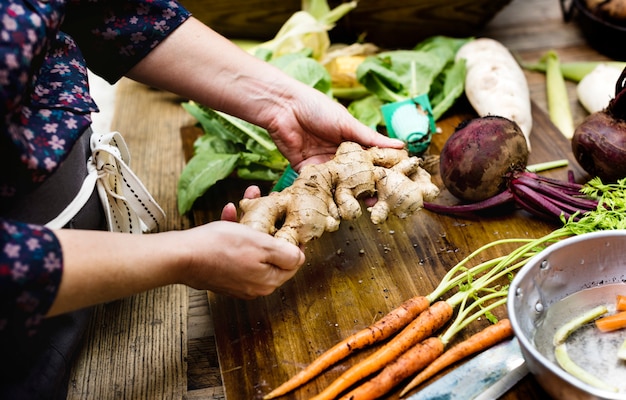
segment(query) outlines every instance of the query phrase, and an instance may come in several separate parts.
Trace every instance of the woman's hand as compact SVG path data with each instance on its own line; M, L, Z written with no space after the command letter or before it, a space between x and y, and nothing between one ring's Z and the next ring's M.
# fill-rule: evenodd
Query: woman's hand
M210 290L214 292L244 299L250 299L271 294L277 288L293 277L305 259L303 252L296 246L267 234L259 232L241 224L225 221L217 221L187 231L190 243L197 242L196 246L191 246L193 253L191 260L185 270L183 283L198 289Z
M305 260L303 252L296 246L267 234L259 232L238 223L226 221L217 221L187 230L140 235L98 231L60 230L55 232L63 250L63 277L57 294L48 316L56 315L101 303L108 302L170 284L185 284L195 288L247 299L268 295L292 277Z
M289 160L292 167L298 172L305 164L315 164L327 161L334 156L338 146L345 141L352 141L360 144L365 147L389 147L401 149L405 146L404 142L383 135L364 125L350 114L344 106L328 97L323 93L298 82L292 82L291 90L283 94L285 98L279 102L267 102L268 109L263 110L262 117L265 113L270 122L265 125L273 140L283 155Z
M220 219L224 221L236 222L238 221L237 210L235 204L231 202L225 205L222 211ZM251 199L253 198L257 198L261 196L261 192L259 187L255 185L251 185L245 190L243 198Z
M276 67L249 54L196 19L191 17L128 72L129 77L154 87L162 88L202 104L238 117L268 130L279 149L297 171L306 164L325 162L334 155L338 146L344 141L354 141L366 147L376 146L398 148L405 147L403 142L378 133L355 119L344 106L317 90L289 76Z

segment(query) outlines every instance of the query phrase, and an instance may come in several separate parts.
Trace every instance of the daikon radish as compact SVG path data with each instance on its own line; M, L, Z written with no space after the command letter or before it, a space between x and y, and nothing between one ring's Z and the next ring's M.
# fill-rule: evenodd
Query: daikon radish
M460 48L456 56L457 60L462 58L466 60L465 93L471 105L479 116L495 115L507 118L517 123L525 136L527 144L530 151L530 133L532 129L532 120L530 94L528 84L523 70L511 53L504 45L497 41L489 38L478 38L467 43Z
M590 114L604 110L608 105L610 101L615 95L615 89L616 83L620 76L622 69L606 64L599 64L579 82L576 89L579 102Z

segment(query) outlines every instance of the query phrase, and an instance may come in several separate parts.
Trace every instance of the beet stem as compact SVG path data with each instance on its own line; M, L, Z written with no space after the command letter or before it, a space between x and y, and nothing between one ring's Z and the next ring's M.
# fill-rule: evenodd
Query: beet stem
M531 209L526 211L532 212L537 209L542 210L544 214L550 215L554 218L555 217L560 218L561 214L566 213L560 209L550 202L548 202L544 196L528 187L523 185L515 185L510 187L513 193L525 199L527 204L529 202L535 206Z
M511 183L513 186L522 184L536 191L545 195L549 198L557 200L562 203L566 203L573 207L587 209L595 209L597 206L597 202L593 200L584 197L580 191L570 193L563 191L541 181L522 176L518 178L513 179Z
M574 192L579 193L583 186L580 184L573 181L567 180L568 181L559 180L552 178L529 172L522 172L519 177L523 176L537 181L544 182L548 184Z
M423 202L423 207L427 210L440 213L455 214L459 214L475 212L495 207L509 202L513 200L513 195L508 189L500 193L485 200L479 202L467 204L462 204L449 206L428 202Z
M521 208L535 216L542 219L550 220L554 220L555 215L544 212L541 207L537 207L534 203L527 202L526 198L520 196L513 192L514 199L516 204Z

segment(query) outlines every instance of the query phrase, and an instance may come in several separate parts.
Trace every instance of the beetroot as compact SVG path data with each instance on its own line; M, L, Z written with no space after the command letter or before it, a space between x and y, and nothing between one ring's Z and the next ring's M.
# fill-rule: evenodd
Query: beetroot
M580 166L587 172L600 178L605 182L613 182L626 177L626 68L616 83L616 92L615 96L604 110L591 114L576 128L572 138L572 150Z
M529 153L525 137L517 124L507 118L496 116L487 116L466 121L460 124L445 144L440 155L440 172L442 181L448 190L456 197L462 200L472 202L484 200L505 190L508 183L507 176L513 171L524 169L527 165Z
M526 170L529 153L526 140L516 123L503 117L489 116L467 121L461 124L445 144L440 156L440 171L442 180L447 189L465 203L449 206L424 201L424 208L434 212L450 214L465 214L493 208L512 202L532 214L543 219L559 221L563 218L576 220L583 214L596 208L598 201L581 194L582 185L574 182L573 173L569 173L568 180L563 181L541 176Z

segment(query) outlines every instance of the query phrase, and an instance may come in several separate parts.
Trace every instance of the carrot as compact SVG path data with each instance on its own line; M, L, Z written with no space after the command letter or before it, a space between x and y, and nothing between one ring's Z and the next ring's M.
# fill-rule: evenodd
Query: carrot
M408 300L371 326L350 336L323 353L307 367L263 397L264 400L269 400L283 395L303 385L318 375L324 370L345 358L357 350L384 340L404 327L427 307L431 305L435 299L442 297L447 291L463 282L472 276L501 263L507 257L500 257L477 265L468 269L464 265L482 251L488 248L517 241L528 242L528 239L517 239L512 241L508 240L503 240L491 243L482 247L468 256L448 271L436 289L427 296L417 296Z
M626 311L626 295L617 295L616 306L616 310L619 311Z
M419 373L400 393L400 397L402 397L414 388L449 366L469 356L484 350L512 336L513 332L509 319L503 319L494 324L489 326L473 335L466 340L449 349Z
M472 292L460 292L459 311L455 319L439 337L426 339L430 342L434 340L439 342L436 348L440 349L423 354L414 347L403 354L396 360L389 364L375 377L350 392L344 399L348 400L364 400L377 398L388 392L397 384L409 376L422 370L429 362L433 362L442 354L443 350L455 335L473 321L482 316L492 319L491 310L506 303L507 287L499 290L490 289L487 294L477 297L468 304L470 298L467 294ZM451 303L452 299L448 299L448 304L457 304Z
M387 365L377 376L351 391L340 400L368 400L380 398L387 393L397 385L416 371L422 370L430 363L437 359L444 351L444 345L439 337L430 337L412 347L393 362Z
M400 323L400 319L387 325L387 329L384 334L374 333L378 332L378 328L371 328L375 325L387 324L383 319L396 320L393 316L388 315L370 327L356 334L359 338L349 337L325 352L313 361L311 365L281 385L265 396L263 400L269 400L285 394L307 382L319 374L325 369L351 354L356 350L383 340L405 327L409 321ZM510 261L515 260L514 256L525 259L533 255L532 249L524 248L508 256L503 256L480 263L470 268L465 267L467 263L489 248L517 242L528 243L532 241L528 239L504 239L489 243L478 249L466 257L449 270L434 291L424 297L427 301L426 307L432 304L435 300L441 298L448 290L460 286L473 279L474 276L488 270L491 277L487 281L498 278L496 271L503 273L509 273L521 266L522 262L510 265ZM456 296L466 297L469 293L458 293L447 301L453 309L460 299ZM402 305L388 314L404 313ZM416 300L423 296L416 296Z
M626 311L621 311L614 314L610 315L599 318L595 320L595 324L597 328L603 332L608 332L624 328L626 328Z
M526 260L531 254L533 250L524 248L515 251L507 256L494 259L480 264L470 269L471 273L464 278L470 281L469 285L465 285L465 289L458 292L445 301L438 301L432 305L398 334L377 351L362 361L356 364L346 371L323 391L312 400L333 399L343 391L357 382L378 371L398 357L411 347L429 336L450 320L456 307L460 305L460 309L456 318L443 336L447 337L443 341L444 345L455 334L481 315L485 315L495 308L505 303L506 299L507 287L499 290L488 289L488 286L525 264ZM468 301L475 298L476 292L484 290L491 294L480 297L466 307ZM491 266L488 272L476 279L473 275L476 271L482 271ZM462 286L463 281L455 278L448 281ZM467 257L460 263L452 269L459 268L472 257ZM497 298L501 299L485 307L485 304ZM469 317L468 315L476 308L481 309ZM429 295L433 296L439 289ZM521 257L522 261L515 261ZM485 247L492 246L493 242Z
M334 399L345 390L357 382L383 368L400 355L416 344L429 337L451 319L454 309L447 301L437 301L430 306L393 338L383 346L368 357L354 365L342 374L325 389L311 400Z
M430 306L430 300L425 296L416 296L404 302L373 324L349 336L326 351L304 369L262 398L266 400L272 399L283 395L306 383L334 364L345 358L357 350L373 344L387 338L404 327Z

